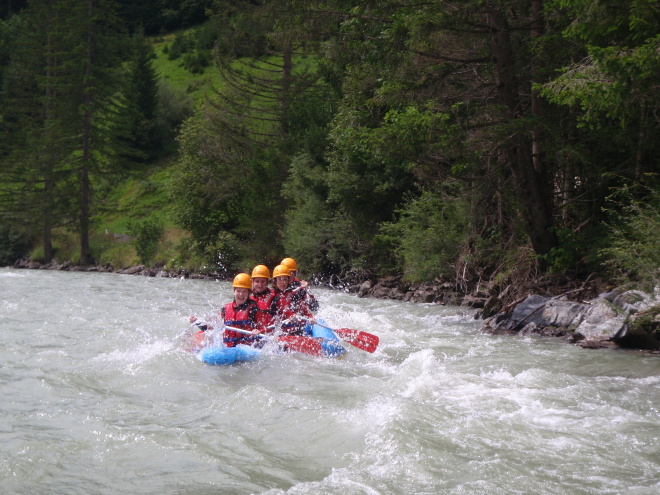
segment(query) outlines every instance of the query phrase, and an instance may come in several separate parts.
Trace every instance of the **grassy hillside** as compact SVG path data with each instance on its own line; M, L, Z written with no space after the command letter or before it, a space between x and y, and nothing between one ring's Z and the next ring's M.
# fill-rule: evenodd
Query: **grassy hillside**
M140 264L145 261L136 248L136 242L160 239L155 246L155 252L145 263L152 266L193 270L203 269L204 261L191 255L186 243L187 234L175 225L168 195L170 168L177 160L177 144L172 141L170 149L166 150L156 159L131 172L129 176L108 189L97 187L96 208L90 233L91 254L98 264L111 264L115 269ZM189 98L196 102L203 98L210 84L217 87L222 84L219 70L212 60L212 51L203 40L209 34L205 26L150 38L155 54L152 63L162 85L170 87L169 98ZM53 231L53 242L56 259L77 262L79 258L79 237L64 227ZM307 64L314 64L312 59L299 59L296 64L297 70L304 70ZM36 247L31 254L32 259L43 259L43 247ZM155 226L162 234L147 231ZM200 59L204 61L202 65L193 63ZM183 42L184 49L174 48Z
M178 33L172 33L151 39L156 56L153 63L163 81L170 84L175 90L182 91L189 95L194 99L197 99L203 95L204 86L210 82L214 82L219 80L219 72L217 67L212 63L208 66L204 68L202 73L194 74L183 66L183 56L170 61L169 52L174 41ZM192 33L191 29L184 33ZM211 51L207 50L210 57Z
M185 233L175 225L169 205L168 193L169 167L177 160L176 144L170 151L140 169L132 171L129 177L112 186L97 205L102 204L94 216L90 240L93 258L100 264L111 264L115 269L142 263L135 246L136 230L150 222L162 226L163 234L150 263L155 266L196 268L194 259L182 264L179 254L181 241L185 238ZM172 33L151 39L155 53L153 65L163 84L169 84L177 94L186 94L196 101L203 96L205 86L210 82L218 80L218 68L212 65L205 68L203 72L194 74L182 66L182 57L171 61L167 52L178 33ZM75 262L79 261L79 236L65 228L59 228L52 232L56 258L61 261L68 260ZM30 257L37 260L43 258L43 247L35 247Z

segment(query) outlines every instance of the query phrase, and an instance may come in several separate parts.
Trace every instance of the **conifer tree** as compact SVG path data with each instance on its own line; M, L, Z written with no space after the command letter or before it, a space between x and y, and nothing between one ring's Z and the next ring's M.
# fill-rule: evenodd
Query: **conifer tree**
M37 218L43 227L44 257L48 260L53 256L51 232L54 225L66 225L74 228L80 233L80 262L92 262L89 241L94 183L106 172L117 169L121 155L128 155L125 135L129 130L125 124L127 105L121 100L122 86L120 67L124 39L111 0L33 0L23 12L27 21L11 55L12 60L6 75L5 110L2 133L11 139L12 145L3 159L8 164L3 169L3 203L15 212L29 212L30 218Z
M131 38L130 49L130 57L127 64L127 82L125 92L126 111L132 122L127 123L130 127L128 134L135 149L141 151L143 156L153 154L160 144L156 122L158 99L158 77L152 63L154 55L153 49L144 37L142 30L138 30Z
M74 66L72 73L75 91L70 96L78 107L77 130L77 142L70 160L76 172L79 191L78 204L78 227L80 238L80 261L84 264L93 262L89 241L92 206L93 180L95 175L116 167L121 153L126 150L122 143L126 133L124 107L117 99L122 86L120 74L121 55L125 40L111 0L86 0L74 3L71 8L72 30L78 42L73 51Z
M29 7L23 11L11 47L11 60L7 68L3 96L2 134L6 145L3 156L2 204L7 215L29 224L39 224L41 229L45 262L53 257L51 234L53 226L64 224L65 198L70 197L70 192L65 190L65 178L68 174L66 160L73 149L72 141L66 132L68 120L74 108L62 96L66 94L69 83L67 74L62 65L62 54L68 50L67 39L66 9L59 3L42 0L34 0Z
M308 15L306 2L278 0L273 2L216 2L217 9L213 18L219 38L215 53L221 76L195 117L186 123L181 135L182 155L177 167L177 178L172 191L180 223L190 230L195 225L206 225L202 233L192 232L195 239L206 246L229 232L238 238L250 256L259 259L278 256L284 215L287 205L281 193L291 160L300 143L302 134L306 132L301 102L314 88L318 80L314 62L304 57L310 24L319 23L321 17ZM189 198L192 194L196 207L192 209Z

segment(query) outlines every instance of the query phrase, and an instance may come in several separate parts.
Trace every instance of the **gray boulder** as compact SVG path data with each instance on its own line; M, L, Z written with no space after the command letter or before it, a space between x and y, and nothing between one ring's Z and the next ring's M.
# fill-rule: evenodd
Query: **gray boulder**
M653 295L634 290L621 293L607 293L585 303L573 302L560 298L531 295L514 307L511 313L499 313L484 320L481 328L482 332L494 334L539 335L564 337L568 340L587 348L610 347L627 347L647 349L660 349L660 289L656 289Z

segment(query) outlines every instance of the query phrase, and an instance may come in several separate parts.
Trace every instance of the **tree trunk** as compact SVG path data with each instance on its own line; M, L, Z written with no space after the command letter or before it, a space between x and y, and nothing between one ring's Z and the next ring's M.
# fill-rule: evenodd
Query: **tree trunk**
M282 121L282 130L284 139L288 139L289 135L289 124L288 126L289 117L288 113L290 102L291 94L292 66L292 48L290 43L287 43L283 52L283 70L281 94L281 102L284 118Z
M545 194L541 176L535 168L532 158L533 153L528 138L518 131L501 144L506 154L508 165L511 169L515 192L520 206L523 220L534 251L538 254L545 254L556 245L556 239L552 231L552 213L548 199ZM508 21L500 9L490 9L488 17L498 96L501 103L506 107L509 119L521 118L520 100L514 70L514 58L510 40Z
M54 197L54 142L53 131L51 121L53 112L52 107L54 89L53 88L53 76L54 58L50 32L46 40L46 49L47 53L46 64L46 80L45 95L44 118L45 143L44 164L44 195L43 222L43 245L45 262L48 263L53 259L52 232Z
M530 69L531 75L531 110L532 114L535 119L535 124L532 130L532 157L535 170L542 180L543 184L547 185L547 176L544 158L542 154L542 145L543 135L541 126L538 124L544 113L543 101L539 96L539 91L533 86L541 82L539 74L539 64L542 62L537 58L532 56ZM542 0L533 0L531 4L532 28L532 38L539 38L544 34Z
M93 8L93 1L88 2L88 15L86 56L85 81L83 100L84 109L83 114L83 125L81 166L79 175L80 185L80 264L88 264L93 263L89 250L89 228L90 206L90 188L89 171L92 158L91 153L91 134L92 118L91 114L92 94L93 89L91 86L93 27L91 19Z

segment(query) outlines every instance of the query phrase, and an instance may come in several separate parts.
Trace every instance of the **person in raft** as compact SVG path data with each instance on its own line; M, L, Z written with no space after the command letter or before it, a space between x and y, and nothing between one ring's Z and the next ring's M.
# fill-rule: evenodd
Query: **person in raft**
M306 321L315 322L314 317L308 307L304 294L290 285L290 270L286 265L280 264L274 268L273 273L275 295L271 303L271 310L275 315L276 320L282 322L281 329L284 334L293 335L304 335L304 330Z
M287 266L290 271L290 285L295 289L300 287L299 291L306 300L309 310L316 311L319 309L319 304L315 296L308 291L308 281L297 278L298 272L297 262L292 258L284 258L281 262L281 264Z
M223 335L223 342L226 347L234 347L239 344L251 345L255 343L259 334L263 333L264 328L257 321L258 306L256 302L249 297L252 290L252 282L250 276L246 273L239 273L234 279L232 284L234 296L234 300L223 307L220 313L225 326L235 327L244 330L251 330L253 335L249 335L226 328Z
M251 331L252 335L227 329L223 332L223 343L228 347L234 347L238 344L252 345L257 340L257 336L268 329L257 321L258 307L256 302L249 297L252 290L252 284L250 276L246 273L239 273L233 280L234 300L222 307L220 313L224 325ZM196 347L204 347L213 341L211 330L215 328L211 324L204 320L199 319L195 316L190 316L189 322L199 328L199 332L193 335Z
M273 299L275 295L275 290L267 286L270 278L270 271L266 265L258 265L253 268L251 276L253 290L249 297L257 303L258 311L256 317L256 321L259 327L268 331L272 331L271 327L274 322L275 313L271 305Z

